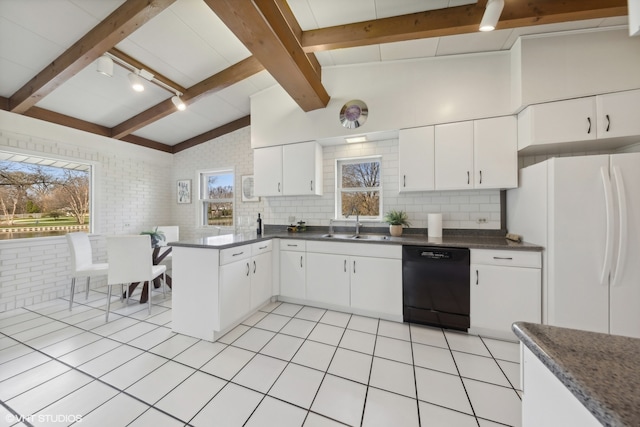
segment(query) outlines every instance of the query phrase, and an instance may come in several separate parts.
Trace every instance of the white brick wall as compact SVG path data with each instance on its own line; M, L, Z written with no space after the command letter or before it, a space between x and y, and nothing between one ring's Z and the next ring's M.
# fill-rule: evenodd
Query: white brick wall
M9 116L10 122L0 121L0 150L27 153L92 163L94 167L94 234L91 238L95 261L106 261L105 234L136 234L156 224L171 222L171 207L175 202L172 196L174 192L171 180L171 154L159 152L130 144L38 121L21 116ZM70 286L70 256L65 236L9 240L0 240L0 312L14 308L33 304L68 295ZM93 278L91 282L98 286L105 283L106 278ZM55 135L56 140L48 138L48 134ZM79 288L84 289L82 278ZM1 120L10 113L3 113Z

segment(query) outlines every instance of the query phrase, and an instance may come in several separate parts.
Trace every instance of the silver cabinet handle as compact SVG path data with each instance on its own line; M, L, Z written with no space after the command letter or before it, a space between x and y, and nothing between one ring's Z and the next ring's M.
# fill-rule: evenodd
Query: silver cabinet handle
M302 269L303 265L303 256L301 256L300 259L300 266Z
M250 272L250 267L248 262L247 265L246 263L247 269L246 276L249 276Z
M403 175L403 187L406 187L406 175Z
M346 274L347 270L347 261L345 258L344 263L344 271Z
M482 171L480 171L479 174L479 183L482 184Z
M313 180L311 180L310 183L310 190L313 191Z
M241 255L245 252L238 252L240 253L235 253L231 255L235 257L236 256L237 256Z
M254 267L253 272L255 275L257 267L256 262L254 259L253 263Z
M467 171L467 184L470 184L470 173L471 172Z
M278 186L278 192L281 192L281 184L279 181Z
M476 285L480 284L479 283L479 272L476 268Z
M262 246L264 247L259 247L259 250L262 250L268 248L268 246Z
M299 245L295 244L287 244L288 247L296 247Z
M356 271L356 262L354 259L353 264L353 272L355 275Z
M591 118L589 117L587 117L588 125L588 129L587 133L590 134L591 130Z
M498 257L494 256L493 259L498 260L511 260L514 258L510 257Z
M611 122L610 120L610 116L608 114L606 115L607 123L606 132L609 132Z

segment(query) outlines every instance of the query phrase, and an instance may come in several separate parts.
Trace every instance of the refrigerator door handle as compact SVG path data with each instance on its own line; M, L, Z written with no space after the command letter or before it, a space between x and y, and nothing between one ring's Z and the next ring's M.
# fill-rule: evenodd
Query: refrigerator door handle
M618 166L613 166L613 173L615 180L618 203L619 236L618 243L618 255L610 286L616 286L622 274L621 271L624 267L626 255L627 239L627 202L623 178L620 170Z
M600 282L603 285L608 285L608 280L611 268L612 261L613 241L613 204L611 184L607 168L601 166L600 171L603 184L606 210L606 227L605 250L604 259Z

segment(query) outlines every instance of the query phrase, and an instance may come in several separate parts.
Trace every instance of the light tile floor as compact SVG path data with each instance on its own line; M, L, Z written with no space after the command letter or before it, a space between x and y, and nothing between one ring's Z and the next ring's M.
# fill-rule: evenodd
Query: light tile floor
M0 313L0 416L4 425L143 426L342 426L520 426L521 409L519 377L519 346L513 343L424 326L392 322L275 301L213 344L171 332L171 298L154 293L152 314L148 316L147 305L131 300L127 306L114 299L109 323L104 324L105 289L92 290L86 302L80 294L71 313L66 299L62 299Z

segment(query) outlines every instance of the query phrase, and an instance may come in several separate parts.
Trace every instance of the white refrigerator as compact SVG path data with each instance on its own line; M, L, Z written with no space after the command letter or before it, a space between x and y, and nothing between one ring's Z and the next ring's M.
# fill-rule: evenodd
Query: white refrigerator
M521 234L525 241L543 246L543 323L551 325L640 338L640 153L555 158L521 169L519 189L507 190L507 226L509 232Z

